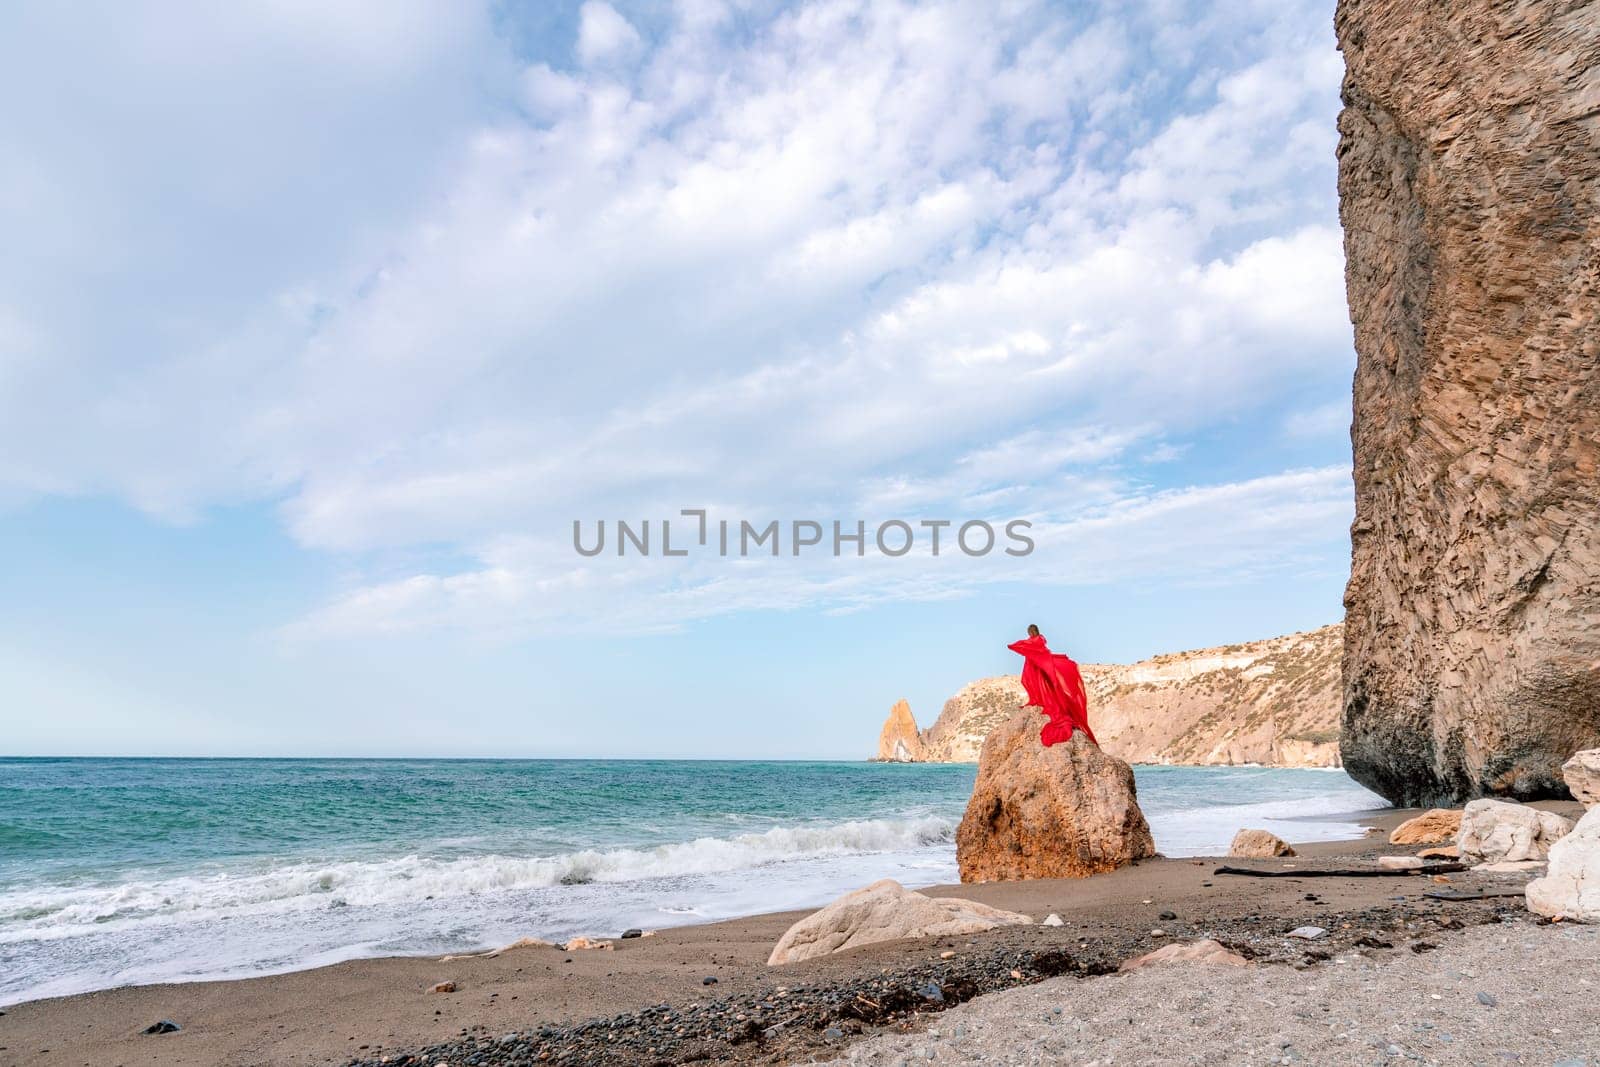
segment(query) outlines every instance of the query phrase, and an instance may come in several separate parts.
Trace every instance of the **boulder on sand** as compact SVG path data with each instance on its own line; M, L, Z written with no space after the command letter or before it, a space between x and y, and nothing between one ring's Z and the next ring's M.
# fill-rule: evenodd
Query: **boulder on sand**
M1403 822L1390 833L1389 840L1392 845L1430 845L1454 842L1459 831L1462 815L1460 810L1435 808Z
M1215 940L1207 939L1189 943L1175 943L1124 962L1118 969L1122 972L1130 972L1153 964L1187 962L1237 967L1245 967L1251 965L1247 959L1231 951Z
M1472 801L1464 809L1457 841L1462 861L1476 864L1483 863L1542 861L1547 858L1550 847L1570 831L1572 823L1559 815L1510 801L1485 798Z
M1245 858L1259 858L1292 857L1296 855L1295 850L1286 842L1268 831L1260 829L1242 829L1233 838L1229 851L1230 857Z
M1532 881L1526 886L1526 901L1530 910L1540 915L1587 923L1600 923L1600 808L1591 808L1578 822L1575 828L1550 848L1548 874Z
M1156 854L1153 838L1137 802L1133 772L1127 763L1103 751L1081 733L1047 748L1038 740L1042 719L1036 709L1024 708L990 733L981 750L977 780L956 837L961 882L1078 877L1109 871Z
M767 960L769 966L795 962L877 942L933 936L970 934L1009 925L1031 924L1031 918L964 899L930 897L908 890L892 879L884 879L843 896L792 926L780 939Z
M1600 803L1600 749L1588 749L1576 753L1561 766L1563 778L1574 799L1582 803L1586 809L1591 809Z

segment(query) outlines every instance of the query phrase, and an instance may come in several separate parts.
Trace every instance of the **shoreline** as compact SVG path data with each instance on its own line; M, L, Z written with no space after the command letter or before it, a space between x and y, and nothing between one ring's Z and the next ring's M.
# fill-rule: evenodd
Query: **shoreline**
M1283 950L1281 931L1307 921L1333 930L1321 951L1336 947L1343 933L1448 910L1474 915L1522 904L1513 897L1456 905L1424 900L1424 878L1256 879L1212 875L1220 857L1159 858L1090 879L931 886L929 895L966 897L1042 919L1052 911L1063 917L1063 927L1017 927L969 937L888 943L776 969L764 965L772 944L804 911L768 913L664 929L650 937L614 942L607 950L516 949L495 957L382 956L251 978L132 986L13 1004L0 1019L0 1064L111 1062L125 1064L340 1064L460 1040L625 1015L662 1004L700 1011L731 999L772 997L777 985L848 985L887 972L939 965L942 951L957 954L947 965L976 967L974 983L987 993L988 960L1026 957L1045 948L1091 972L1171 941L1213 935L1231 943L1256 944L1266 959ZM1385 853L1412 854L1371 831L1361 839L1296 844L1301 857L1254 864L1308 866ZM1351 821L1386 830L1415 812L1409 808L1358 814ZM184 1026L176 1035L144 1036L139 1031L164 1018ZM1451 877L1460 886L1493 877L1468 873ZM455 981L457 993L428 993L441 981ZM1003 985L1012 967L995 972Z

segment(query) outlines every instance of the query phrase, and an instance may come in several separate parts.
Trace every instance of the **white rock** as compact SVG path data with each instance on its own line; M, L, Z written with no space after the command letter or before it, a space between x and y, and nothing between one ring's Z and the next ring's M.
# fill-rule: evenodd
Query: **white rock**
M1400 870L1413 870L1422 868L1426 865L1424 861L1414 856L1380 856L1377 861L1379 866L1387 869Z
M1600 749L1590 749L1577 752L1562 766L1563 777L1574 798L1590 809L1600 803Z
M1478 872L1499 873L1524 873L1543 870L1546 866L1546 862L1541 860L1528 860L1526 861L1501 861L1474 865L1471 869Z
M1055 927L1059 927L1065 924L1062 918L1057 913L1050 913L1042 922L1042 926Z
M1464 810L1457 842L1463 860L1470 863L1514 862L1545 859L1551 846L1572 829L1572 822L1560 816L1510 801L1484 798L1470 802Z
M1590 809L1579 821L1574 830L1550 848L1548 876L1531 881L1525 890L1529 910L1541 915L1588 923L1600 923L1600 806Z
M768 966L794 962L877 942L921 937L968 934L1010 925L1032 924L1030 917L998 909L973 901L954 898L936 898L910 891L892 879L884 879L843 896L792 926L781 938L769 957Z
M1302 926L1290 931L1287 936L1300 939L1311 940L1317 939L1322 937L1327 933L1326 929L1315 926Z

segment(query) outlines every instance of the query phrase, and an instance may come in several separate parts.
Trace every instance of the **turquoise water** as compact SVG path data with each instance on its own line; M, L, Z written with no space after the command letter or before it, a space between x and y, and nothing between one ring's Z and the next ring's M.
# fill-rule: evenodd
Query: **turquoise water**
M972 765L763 762L0 759L0 1003L131 983L269 973L360 956L468 950L531 936L612 935L629 926L656 927L817 904L880 876L916 885L955 881L953 835L976 774ZM1171 855L1218 853L1241 825L1264 826L1296 841L1357 835L1353 814L1382 803L1340 772L1251 768L1139 767L1140 799L1162 851Z

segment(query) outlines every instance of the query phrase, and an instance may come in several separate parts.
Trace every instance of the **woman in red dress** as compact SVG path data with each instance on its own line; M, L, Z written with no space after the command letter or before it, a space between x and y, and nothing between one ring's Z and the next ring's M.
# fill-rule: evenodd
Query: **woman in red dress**
M1076 662L1064 655L1052 653L1037 626L1029 624L1027 638L1009 645L1010 649L1023 656L1026 662L1020 678L1031 706L1039 707L1049 720L1040 733L1041 742L1046 747L1070 739L1074 730L1081 730L1091 742L1098 744L1088 724L1086 691Z

